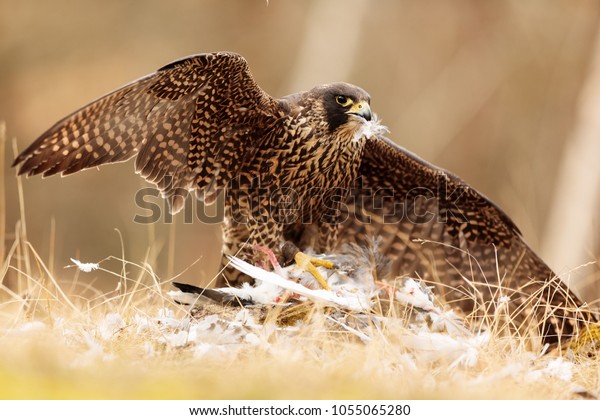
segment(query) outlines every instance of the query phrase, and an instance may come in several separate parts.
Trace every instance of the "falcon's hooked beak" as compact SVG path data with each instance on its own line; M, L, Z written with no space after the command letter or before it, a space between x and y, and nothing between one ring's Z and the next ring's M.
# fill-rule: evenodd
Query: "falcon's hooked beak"
M352 105L346 113L346 114L355 115L361 117L367 121L371 121L372 117L371 109L369 103L365 101L358 101Z

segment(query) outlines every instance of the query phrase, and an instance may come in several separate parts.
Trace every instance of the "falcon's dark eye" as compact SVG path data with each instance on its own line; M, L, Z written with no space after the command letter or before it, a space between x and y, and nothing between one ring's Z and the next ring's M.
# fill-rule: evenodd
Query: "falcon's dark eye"
M336 95L335 99L338 104L344 107L349 106L352 102L352 100L346 96L342 95Z

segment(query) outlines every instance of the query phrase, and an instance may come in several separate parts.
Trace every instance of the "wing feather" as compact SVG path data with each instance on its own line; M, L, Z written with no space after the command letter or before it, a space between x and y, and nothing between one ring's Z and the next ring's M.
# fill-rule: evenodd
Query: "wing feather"
M589 321L594 319L593 315L583 308L580 300L525 243L518 228L499 207L453 174L433 166L383 137L367 139L357 182L348 199L347 214L339 236L340 243L351 242L367 245L377 239L379 251L391 260L391 274L417 276L431 283L448 302L477 317L494 313L508 298L510 310L516 322L522 326L536 324L545 342L554 343L572 336Z
M187 57L162 67L157 71L110 93L60 120L17 157L13 165L19 167L19 174L50 176L56 174L68 175L91 167L128 160L136 156L136 172L159 187L172 205L172 212L179 211L189 190L196 189L201 192L209 188L223 188L258 147L266 129L271 126L279 104L257 86L243 57L232 53L214 53Z

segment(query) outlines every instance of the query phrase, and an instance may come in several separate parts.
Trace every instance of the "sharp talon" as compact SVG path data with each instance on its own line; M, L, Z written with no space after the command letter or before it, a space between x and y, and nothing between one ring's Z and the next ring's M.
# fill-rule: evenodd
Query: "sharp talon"
M311 257L303 252L297 252L294 257L296 264L302 269L309 272L318 282L325 290L331 290L326 280L317 269L316 266L321 266L327 268L333 268L334 264L328 261L322 260L315 258Z

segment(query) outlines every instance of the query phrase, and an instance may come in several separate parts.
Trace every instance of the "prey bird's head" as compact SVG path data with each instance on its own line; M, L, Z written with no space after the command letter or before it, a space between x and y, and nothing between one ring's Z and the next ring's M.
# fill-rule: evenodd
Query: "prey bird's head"
M346 83L335 83L315 88L313 91L322 103L329 129L332 132L341 129L358 129L365 123L371 121L373 117L371 112L370 103L370 97L368 93L359 87Z

